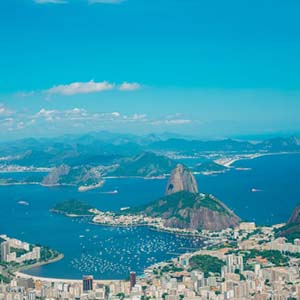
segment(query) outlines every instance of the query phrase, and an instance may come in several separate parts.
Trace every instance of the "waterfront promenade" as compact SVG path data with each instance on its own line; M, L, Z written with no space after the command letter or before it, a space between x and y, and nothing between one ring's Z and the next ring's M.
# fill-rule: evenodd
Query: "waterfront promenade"
M54 278L50 278L44 277L34 276L20 272L19 271L15 273L16 278L22 278L27 279L31 278L35 281L39 281L53 283L70 283L68 284L82 283L82 280L80 279L72 279ZM123 282L125 282L125 280L96 280L95 278L94 282L97 284L101 284L108 285L112 283Z

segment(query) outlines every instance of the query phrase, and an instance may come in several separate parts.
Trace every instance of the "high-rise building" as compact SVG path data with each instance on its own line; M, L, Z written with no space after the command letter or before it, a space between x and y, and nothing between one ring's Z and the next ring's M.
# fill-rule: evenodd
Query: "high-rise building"
M1 244L1 260L3 261L7 261L7 257L10 253L10 249L9 242L7 241L3 242Z
M135 286L136 282L136 273L134 272L130 272L130 289L131 289Z
M83 276L83 290L84 292L93 290L93 276L89 275L91 276Z

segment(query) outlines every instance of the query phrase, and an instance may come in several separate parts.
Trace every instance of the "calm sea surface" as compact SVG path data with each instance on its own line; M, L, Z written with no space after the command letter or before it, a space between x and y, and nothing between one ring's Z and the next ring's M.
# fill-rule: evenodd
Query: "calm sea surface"
M0 232L30 242L50 246L65 254L64 259L56 263L28 270L27 273L38 276L62 278L80 278L84 274L92 274L99 279L122 279L128 277L128 271L133 270L141 274L144 268L156 262L168 259L177 255L201 246L201 240L174 236L169 234L156 232L144 227L132 228L115 228L98 226L90 224L88 219L73 219L48 212L57 202L69 199L77 199L84 200L101 210L118 210L123 207L145 204L163 195L167 180L121 179L109 179L101 189L80 193L74 187L67 187L47 188L36 185L0 186ZM252 168L246 171L233 171L223 174L208 176L196 176L200 191L214 194L236 212L244 220L254 220L259 224L271 224L286 221L295 205L300 201L300 154L290 155L267 156L252 160L239 161L234 165L241 168ZM0 177L8 177L21 178L25 174L0 174ZM30 204L26 206L18 204L20 200L26 201ZM118 190L118 194L109 194L105 192ZM258 191L253 193L252 188Z

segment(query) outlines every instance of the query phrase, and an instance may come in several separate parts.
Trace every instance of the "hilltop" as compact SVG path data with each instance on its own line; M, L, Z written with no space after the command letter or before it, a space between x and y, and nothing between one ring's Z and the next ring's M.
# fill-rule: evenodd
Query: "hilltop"
M150 152L144 152L140 154L133 157L125 158L118 160L116 168L105 175L111 176L138 177L153 177L164 176L165 174L169 174L174 167L176 163L167 157Z
M231 169L228 168L228 167L221 165L215 162L210 160L207 160L202 163L200 163L196 165L193 167L193 171L196 173L218 173L225 172Z
M133 212L140 213L153 217L160 217L165 219L165 226L169 227L196 230L206 229L207 230L220 230L230 227L234 227L240 222L240 218L235 215L226 205L212 195L186 192L187 191L182 191L161 198L153 202L146 206L133 210Z
M91 216L95 214L92 212L93 208L85 202L84 202L77 200L67 200L56 204L51 210L52 212L66 215L71 217L76 216Z
M166 196L180 191L187 191L193 193L197 193L198 191L198 187L195 178L190 170L185 166L181 164L177 164L176 168L173 170L167 184L166 192Z
M84 187L91 186L89 187L96 186L100 186L103 182L100 174L96 168L89 167L85 166L71 167L67 165L62 165L53 169L47 176L43 178L42 183L44 185L50 186L61 185L65 185L86 186Z
M173 171L168 182L165 196L149 204L138 208L132 209L128 212L143 214L152 217L159 217L164 219L164 224L166 227L196 230L219 230L231 227L235 227L240 222L240 218L233 213L225 204L212 195L199 193L197 183L191 171L185 166L179 164Z
M300 238L300 204L298 204L293 211L286 225L278 229L277 236L281 237L285 237L290 241L292 241L297 238Z

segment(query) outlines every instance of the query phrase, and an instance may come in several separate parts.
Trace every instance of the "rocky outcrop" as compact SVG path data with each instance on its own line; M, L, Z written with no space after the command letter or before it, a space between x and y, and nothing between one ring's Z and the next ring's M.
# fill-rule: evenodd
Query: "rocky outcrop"
M300 238L300 204L296 206L291 215L286 225L280 228L278 232L277 231L277 236L281 237L285 237L291 242L293 242L294 239L299 238Z
M178 164L174 170L173 170L168 182L165 195L169 195L182 191L186 191L192 193L198 193L198 187L195 178L192 173L188 168L181 164Z
M212 195L198 193L198 189L196 181L190 170L186 167L180 164L173 170L167 185L166 192L166 196L143 207L131 209L130 213L141 213L153 217L161 217L164 221L164 225L168 227L195 230L220 230L237 226L241 219L223 203Z
M50 186L61 185L69 185L82 186L83 191L85 186L87 188L95 186L96 187L100 187L103 183L100 172L98 172L97 168L84 166L70 167L66 165L62 165L56 168L55 168L43 179L42 184Z
M297 205L289 219L287 225L292 224L299 224L300 226L300 204L298 205Z
M71 168L67 165L62 165L56 168L55 168L43 179L42 184L47 185L54 185L59 184L60 178L69 174Z
M233 213L227 206L212 195L204 194L198 194L182 191L164 197L147 206L142 212L153 217L160 217L164 219L164 225L168 227L186 229L199 230L203 229L208 230L220 230L231 227L237 226L241 219Z

